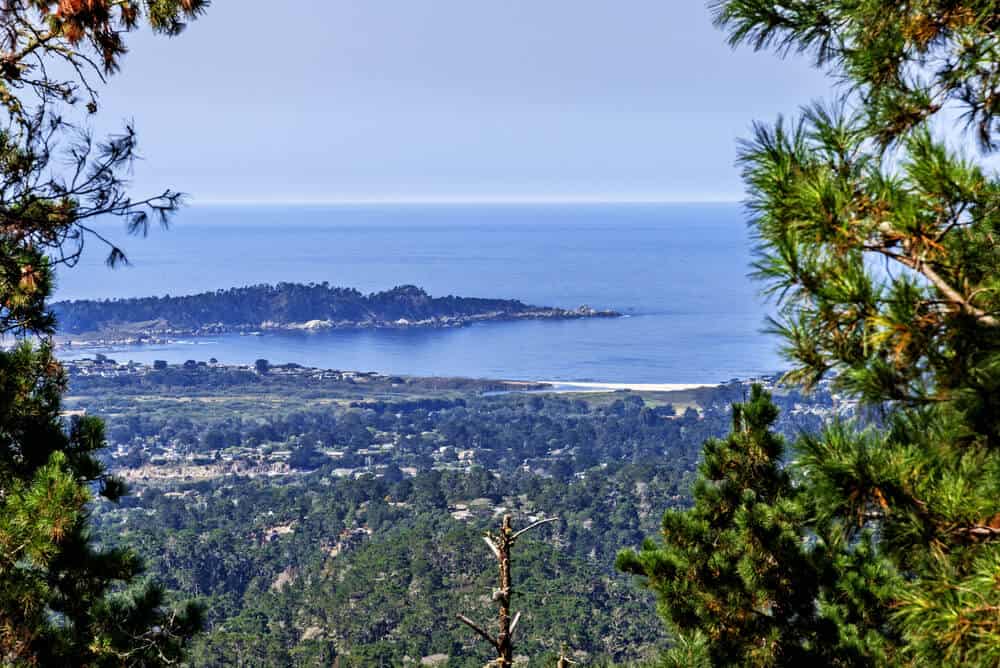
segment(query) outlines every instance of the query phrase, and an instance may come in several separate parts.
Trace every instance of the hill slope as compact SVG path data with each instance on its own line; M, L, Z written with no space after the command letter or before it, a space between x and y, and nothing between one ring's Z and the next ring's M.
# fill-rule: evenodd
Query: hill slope
M366 295L353 288L331 287L328 283L312 284L280 283L276 285L258 285L176 297L169 296L106 300L84 300L59 302L52 305L62 332L75 334L91 332L178 333L200 334L259 329L315 329L347 327L456 326L476 321L539 318L610 317L618 314L581 307L574 310L531 306L517 300L456 297L432 297L421 288L409 285Z

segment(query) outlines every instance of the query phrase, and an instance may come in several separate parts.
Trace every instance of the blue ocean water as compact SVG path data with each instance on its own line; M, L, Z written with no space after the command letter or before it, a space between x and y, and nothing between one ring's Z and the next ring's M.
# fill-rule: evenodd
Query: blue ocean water
M116 227L106 228L128 251L133 266L111 270L104 267L102 250L92 243L78 267L60 270L57 299L184 294L257 283L325 281L370 292L405 284L420 285L432 294L512 298L539 305L609 308L628 314L621 319L553 322L485 323L459 329L352 331L212 337L155 346L121 346L108 353L117 359L181 361L214 357L225 363L248 363L258 358L316 366L402 374L651 383L713 382L774 372L782 367L775 340L761 333L767 306L758 295L759 287L748 279L751 244L741 208L736 204L474 205L205 206L185 208L169 231L154 230L147 239L128 238ZM64 351L65 357L92 353L78 348Z

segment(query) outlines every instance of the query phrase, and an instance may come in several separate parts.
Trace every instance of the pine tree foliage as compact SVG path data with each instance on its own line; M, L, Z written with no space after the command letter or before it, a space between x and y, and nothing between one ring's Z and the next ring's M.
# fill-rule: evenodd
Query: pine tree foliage
M166 665L180 660L186 640L201 627L201 611L194 604L172 610L157 585L140 583L141 563L129 549L101 549L93 544L88 530L90 505L97 495L113 502L126 492L123 482L106 473L95 454L104 446L103 424L94 418L63 419L60 402L66 388L64 376L48 342L56 324L47 306L57 266L75 264L88 237L106 241L89 223L100 216L123 216L130 232L144 233L151 213L164 220L181 202L171 190L148 199L132 200L126 178L137 145L132 128L99 143L70 120L80 105L90 114L97 111L97 86L116 69L126 49L123 37L144 19L155 31L174 35L208 6L206 0L12 0L0 8L0 334L17 344L0 352L0 665ZM122 262L125 253L110 243L109 263Z
M735 44L808 54L843 85L841 98L831 104L812 104L796 120L757 126L740 151L752 228L758 239L756 274L779 305L773 324L794 367L787 380L809 386L829 378L840 391L885 414L885 428L877 431L838 424L795 445L804 517L799 533L812 541L813 560L822 576L816 598L820 614L838 624L838 643L850 638L879 662L919 665L998 665L1000 657L1000 453L1000 183L987 158L1000 139L1000 5L994 2L927 0L904 3L809 0L726 0L714 3L717 21ZM709 652L717 641L706 632Z
M86 417L74 420L68 427L60 417L60 398L64 388L63 375L48 346L34 347L25 342L12 351L0 354L0 487L3 491L0 516L0 657L4 662L55 665L107 664L152 665L179 658L185 640L200 626L201 613L194 605L178 612L165 609L162 590L152 585L127 592L117 591L115 584L132 582L141 572L141 564L132 552L121 549L97 550L90 543L87 508L94 492L114 502L126 491L123 482L106 473L94 454L104 446L103 425L99 419Z
M781 438L769 431L778 413L767 392L755 385L747 402L733 406L733 432L724 440L707 440L693 491L693 509L668 511L663 518L662 544L648 539L639 551L623 551L616 562L619 569L641 576L658 595L661 612L675 636L675 647L665 656L665 665L801 665L807 662L820 665L867 665L886 655L881 636L865 637L857 624L868 604L834 585L846 571L870 584L880 583L885 574L880 572L865 580L852 563L838 563L830 551L813 546L800 529L810 514L807 500L782 464L784 445Z

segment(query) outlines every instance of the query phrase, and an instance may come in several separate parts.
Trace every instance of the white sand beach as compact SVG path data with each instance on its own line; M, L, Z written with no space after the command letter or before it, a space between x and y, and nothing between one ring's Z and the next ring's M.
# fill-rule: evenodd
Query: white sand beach
M667 392L689 390L710 387L717 387L717 384L652 383L618 383L550 381L539 381L540 382L551 384L554 392L604 392L620 390L626 390L652 392Z

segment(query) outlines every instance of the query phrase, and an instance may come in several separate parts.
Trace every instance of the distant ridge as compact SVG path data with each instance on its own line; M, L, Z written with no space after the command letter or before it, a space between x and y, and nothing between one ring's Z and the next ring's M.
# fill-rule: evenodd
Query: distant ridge
M453 296L433 297L419 287L406 285L367 295L353 288L334 287L325 282L305 284L294 283L264 284L190 295L101 300L62 301L52 305L60 333L148 337L167 335L199 335L262 330L313 330L367 327L454 327L480 321L521 319L560 319L618 316L616 312L595 310L584 306L573 310L529 305L518 300L459 297Z

